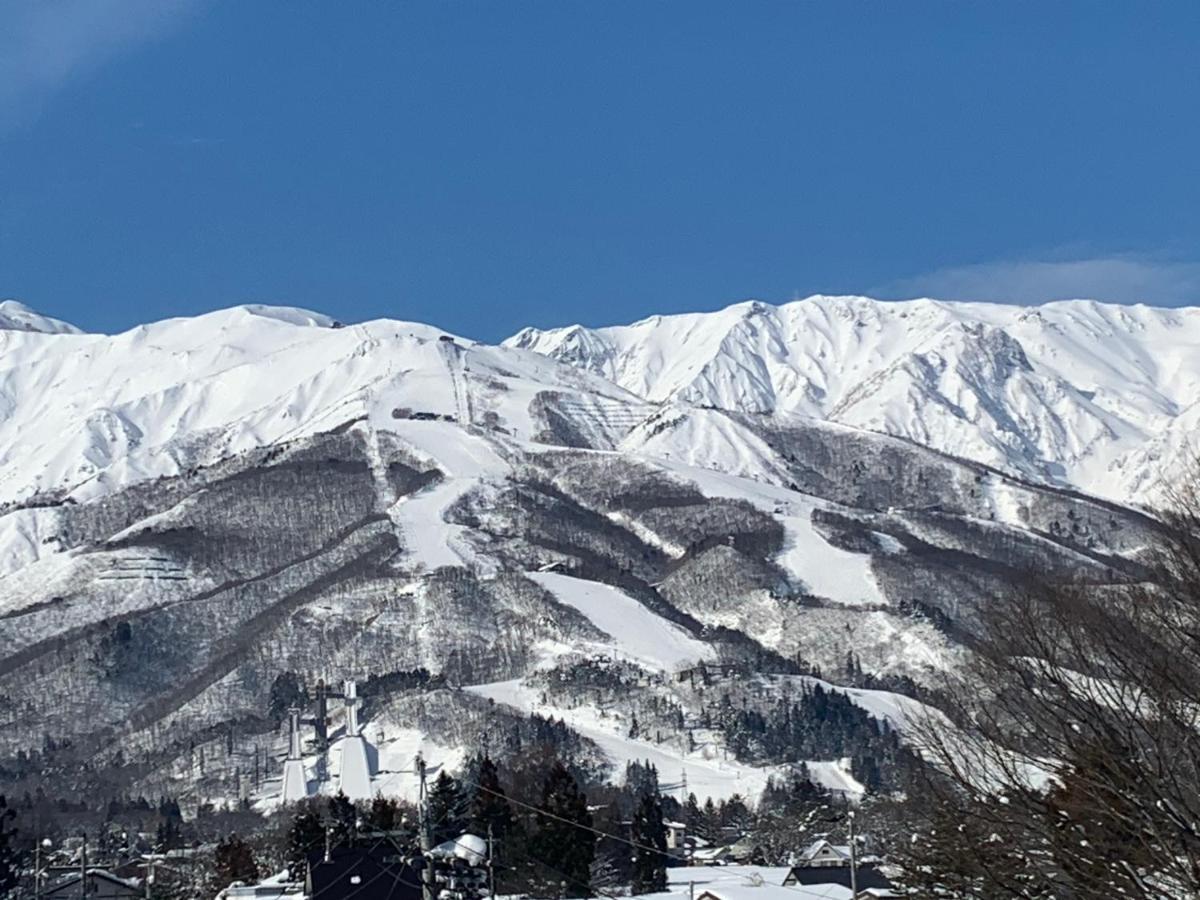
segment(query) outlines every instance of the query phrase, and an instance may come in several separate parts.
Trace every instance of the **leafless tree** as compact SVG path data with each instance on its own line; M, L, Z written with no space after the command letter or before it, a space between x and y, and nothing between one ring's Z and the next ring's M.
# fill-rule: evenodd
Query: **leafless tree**
M1150 898L1168 900L1200 897L1200 465L1173 493L1156 540L1143 554L1144 575L1135 581L1105 584L1031 582L1027 590L997 599L985 610L969 664L943 684L943 713L928 713L916 726L915 739L929 765L913 802L918 821L900 860L907 882L918 896L1000 898Z

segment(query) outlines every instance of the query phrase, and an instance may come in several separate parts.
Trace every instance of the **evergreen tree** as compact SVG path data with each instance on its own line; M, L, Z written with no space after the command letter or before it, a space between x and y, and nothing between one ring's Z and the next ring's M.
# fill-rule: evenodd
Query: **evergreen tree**
M716 841L720 835L721 831L721 824L719 811L711 796L708 796L703 809L704 823L703 829L699 831L700 835L711 841Z
M377 795L373 799L367 811L365 819L366 823L371 830L380 831L392 831L400 829L404 822L404 813L401 805L397 800Z
M236 881L251 883L258 879L259 870L250 846L236 834L230 834L227 838L219 841L215 849L213 864L214 876L214 888L219 891Z
M527 860L528 849L525 832L520 820L515 816L501 783L497 765L487 756L481 758L476 768L476 787L468 805L465 820L465 830L486 838L490 827L493 840L493 863L495 867L497 883L505 893L521 893L528 886L520 865Z
M435 845L458 837L463 832L463 818L464 802L462 785L446 771L442 769L429 791L427 808Z
M667 886L666 866L667 848L666 829L664 825L661 805L657 795L647 793L643 795L633 818L632 838L635 845L632 884L632 893L636 895L665 891Z
M287 833L285 851L285 856L292 879L303 879L307 871L307 864L309 856L324 849L325 833L320 810L315 800L306 800L296 805Z
M750 811L740 794L735 793L720 804L719 818L721 825L735 830L740 834L744 833L752 818Z
M183 846L182 825L182 813L177 801L172 798L161 797L158 805L159 820L155 834L155 845L157 850L162 852Z
M16 830L14 823L16 816L15 810L9 807L4 795L0 795L0 896L7 896L17 885L20 875L22 857L15 843Z
M333 847L344 847L353 846L357 833L358 812L352 801L341 790L329 800L328 808L331 831L330 840Z
M513 813L500 781L497 767L491 759L485 755L477 766L476 787L467 808L465 827L467 831L482 836L487 836L489 827L494 837L503 844L514 823Z
M681 817L689 833L704 836L706 831L706 821L704 812L699 805L695 792L689 794L685 803L682 808Z
M595 835L591 832L592 818L588 810L586 797L571 774L561 762L556 761L547 776L543 788L541 810L536 817L537 830L531 841L531 855L535 861L545 864L548 881L564 882L567 897L591 897L590 872L595 850Z
M660 794L657 768L649 761L642 763L635 760L627 763L625 778L625 784L634 797L639 797L648 793L656 795Z
M270 687L268 713L272 720L280 723L286 716L289 708L306 706L309 698L306 691L295 672L285 671L276 676Z

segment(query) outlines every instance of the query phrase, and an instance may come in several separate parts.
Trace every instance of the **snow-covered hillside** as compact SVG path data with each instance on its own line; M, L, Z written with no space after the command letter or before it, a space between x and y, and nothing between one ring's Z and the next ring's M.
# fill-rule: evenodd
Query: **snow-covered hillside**
M386 320L342 327L325 316L291 308L247 306L141 326L116 336L0 329L0 500L20 500L41 492L65 492L77 499L98 496L114 487L187 470L246 450L296 438L367 416L384 421L433 416L462 422L495 423L520 439L532 438L528 404L539 391L583 392L593 403L633 400L626 392L602 380L532 354L480 346L424 325ZM606 428L602 409L594 426ZM468 392L467 378L482 389Z
M863 710L902 730L904 697L959 660L979 607L1033 570L1102 584L1135 576L1153 523L1137 510L989 468L986 460L1049 480L1074 478L1118 445L1149 460L1175 449L1170 427L1148 439L1154 415L1171 417L1180 436L1199 413L1181 408L1197 365L1181 349L1196 314L1132 310L1124 330L1175 339L1130 383L1156 411L1118 429L1116 388L1078 387L1101 378L1102 354L1082 350L1096 339L1047 326L1044 347L997 324L1004 308L819 300L793 310L754 306L573 336L524 333L510 345L488 346L423 325L384 319L350 326L302 309L247 306L141 326L118 335L87 334L9 302L0 314L0 694L26 713L0 736L0 764L53 739L68 742L59 771L73 774L85 758L99 790L228 799L262 774L250 793L268 801L285 744L267 710L273 682L286 672L305 685L355 678L364 684L364 720L389 769L418 745L450 765L491 732L512 751L549 734L602 767L644 758L719 795L759 788L770 773L800 761L826 786L856 793L862 786L845 760L891 753L890 737L853 718ZM806 691L835 682L853 708L798 750L768 724ZM1074 381L1053 390L1033 359L1065 359L1071 350ZM1108 384L1139 344L1132 337L1112 340ZM1120 310L1081 304L1078 321L1120 316ZM1032 436L1067 450L1052 467Z
M816 296L778 306L749 301L712 313L652 317L627 326L592 329L575 326L547 331L523 330L504 343L533 350L598 374L645 398L759 413L791 413L905 437L942 451L1119 500L1152 498L1159 477L1187 447L1200 415L1200 308L1166 309L1071 300L1032 307L930 301L882 302L862 297Z

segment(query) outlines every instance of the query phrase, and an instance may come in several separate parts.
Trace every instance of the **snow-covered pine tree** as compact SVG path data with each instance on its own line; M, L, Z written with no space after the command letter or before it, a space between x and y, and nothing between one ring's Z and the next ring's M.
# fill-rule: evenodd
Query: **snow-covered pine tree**
M591 897L590 871L594 856L595 836L591 831L592 817L588 810L586 797L570 772L561 762L555 762L545 780L539 812L536 817L536 832L530 841L530 855L534 862L543 864L546 880L552 883L562 883L565 897Z
M642 796L633 818L632 839L635 845L632 884L632 894L652 893L666 890L667 883L666 870L667 849L666 830L664 825L661 804L657 795L647 793Z

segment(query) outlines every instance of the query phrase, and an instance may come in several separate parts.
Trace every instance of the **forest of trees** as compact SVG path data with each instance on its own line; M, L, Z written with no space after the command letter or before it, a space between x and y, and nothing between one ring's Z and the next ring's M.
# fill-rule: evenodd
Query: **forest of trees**
M710 720L725 732L728 749L740 759L762 764L850 757L855 776L870 790L878 790L890 782L899 765L908 761L898 735L884 721L871 716L842 692L827 689L819 684L805 684L797 700L780 699L770 710L734 707L728 696L723 696Z

